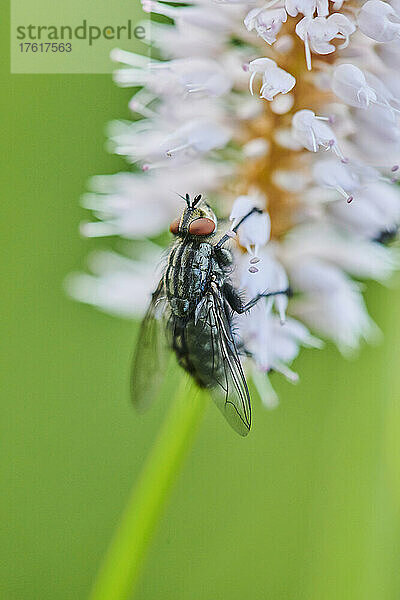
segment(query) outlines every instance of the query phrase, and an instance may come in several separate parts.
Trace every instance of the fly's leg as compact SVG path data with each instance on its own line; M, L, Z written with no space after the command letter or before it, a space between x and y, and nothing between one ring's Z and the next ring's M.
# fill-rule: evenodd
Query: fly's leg
M264 292L256 295L253 299L246 303L243 303L242 299L237 291L231 284L226 282L223 286L223 290L225 298L232 310L238 314L242 314L246 312L255 306L260 299L266 298L283 294L290 296L290 288L283 290L272 292Z
M263 298L266 298L281 295L285 295L290 296L291 294L290 288L286 288L285 290L276 291L272 292L265 292L258 294L251 300L243 306L242 307L241 313L245 312L249 310L256 305L259 300Z
M255 207L244 216L234 228L228 233L223 235L223 236L215 246L215 249L220 250L227 241L231 239L231 233L232 232L236 233L243 222L250 216L255 213L262 214L262 210L256 207Z
M283 294L291 297L291 292L290 288L282 290L271 292L266 291L257 295L247 303L243 303L241 296L235 288L230 283L226 282L223 285L223 290L225 298L227 302L233 311L239 314L243 314L255 306L259 300ZM256 207L255 207L250 211L248 212L230 232L224 235L214 247L220 260L223 261L223 256L219 256L225 251L222 247L231 237L231 232L236 233L244 221L254 213L262 214L262 210Z
M244 304L240 295L238 291L229 283L225 282L223 285L223 291L224 297L231 309L235 312L240 314L245 311L243 311Z

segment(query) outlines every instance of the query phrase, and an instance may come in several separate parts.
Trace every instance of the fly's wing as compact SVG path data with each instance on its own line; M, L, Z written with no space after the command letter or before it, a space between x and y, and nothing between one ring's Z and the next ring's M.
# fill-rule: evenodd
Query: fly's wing
M249 433L251 426L251 406L249 392L245 376L237 349L229 320L226 311L225 300L219 290L215 289L210 293L207 306L207 319L210 328L214 386L210 390L214 401L234 430L244 437Z
M158 393L162 382L167 362L167 347L162 317L165 313L166 302L163 278L159 283L156 290L152 295L152 299L141 325L133 359L131 375L131 397L134 405L140 413L146 410Z

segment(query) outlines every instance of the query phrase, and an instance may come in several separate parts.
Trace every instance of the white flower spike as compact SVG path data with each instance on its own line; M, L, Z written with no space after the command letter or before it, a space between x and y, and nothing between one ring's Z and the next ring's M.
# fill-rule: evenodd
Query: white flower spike
M114 77L118 85L137 89L129 104L137 121L116 121L109 126L109 149L126 157L131 172L93 178L82 203L96 218L81 227L86 236L118 236L125 239L126 257L102 252L89 262L93 275L74 275L68 282L69 292L80 300L126 317L141 314L155 285L161 249L150 241L166 231L182 210L180 195L206 194L222 219L218 231L223 230L228 216L234 229L251 209L257 208L238 228L236 235L231 229L227 234L234 259L231 278L248 299L268 291L292 290L293 294L278 294L260 301L248 314L239 316L237 335L248 358L245 362L266 405L276 404L272 370L295 382L299 378L290 366L302 346L320 347L321 342L308 331L334 341L343 353L353 353L363 340L373 340L379 332L366 310L358 279L388 281L400 264L397 250L386 245L396 236L400 225L400 186L392 184L400 181L400 0L195 0L191 3L143 0L143 10L167 16L169 22L152 23L152 45L156 47L158 61L115 48L111 58L120 64ZM298 38L304 43L306 59L298 56Z

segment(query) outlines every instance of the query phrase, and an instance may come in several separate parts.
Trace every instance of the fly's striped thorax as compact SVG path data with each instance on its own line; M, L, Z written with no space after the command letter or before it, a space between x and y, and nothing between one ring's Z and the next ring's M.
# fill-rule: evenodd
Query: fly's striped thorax
M166 293L173 312L176 316L182 317L189 316L194 310L199 300L203 295L207 287L214 266L213 249L209 243L204 243L196 241L177 240L170 252L167 267L164 278Z

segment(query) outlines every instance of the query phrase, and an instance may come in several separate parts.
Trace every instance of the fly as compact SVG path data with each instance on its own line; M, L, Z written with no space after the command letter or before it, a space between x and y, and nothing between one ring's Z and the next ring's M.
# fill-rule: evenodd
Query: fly
M200 194L191 200L187 193L185 199L187 205L180 218L172 222L169 230L176 237L169 251L167 262L163 275L155 291L141 326L133 362L131 381L131 391L133 402L139 410L144 410L157 394L163 378L166 362L165 348L173 351L180 366L194 379L198 386L209 390L216 404L234 430L244 437L249 433L251 426L251 407L250 396L238 349L238 341L232 327L233 315L243 313L251 309L261 298L289 292L288 290L259 294L247 303L243 303L240 295L231 282L232 258L231 252L225 246L232 236L225 234L217 241L217 217ZM254 208L232 229L235 233L247 217L260 209Z

